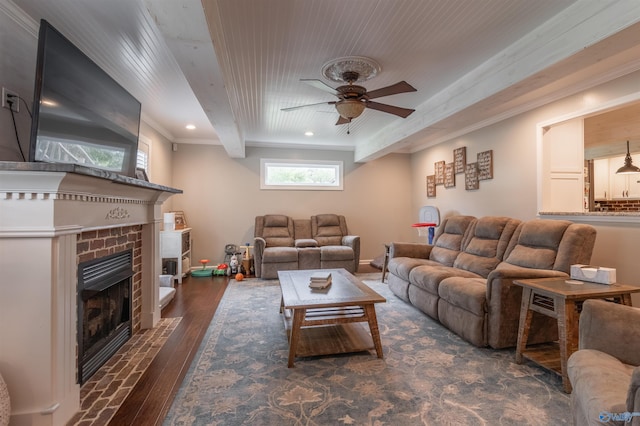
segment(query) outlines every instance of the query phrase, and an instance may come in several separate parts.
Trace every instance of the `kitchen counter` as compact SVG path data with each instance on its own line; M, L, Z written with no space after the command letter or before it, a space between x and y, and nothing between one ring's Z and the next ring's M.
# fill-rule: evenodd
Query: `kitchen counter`
M627 223L636 223L640 225L640 211L630 211L628 212L539 212L538 215L540 218L555 219L559 219L582 222L586 223L593 222Z

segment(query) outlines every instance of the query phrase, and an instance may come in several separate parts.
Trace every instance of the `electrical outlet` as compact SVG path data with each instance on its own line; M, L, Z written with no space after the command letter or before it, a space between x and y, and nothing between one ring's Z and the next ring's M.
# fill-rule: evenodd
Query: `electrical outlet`
M7 108L11 108L15 113L19 112L19 95L16 93L2 86L2 107Z

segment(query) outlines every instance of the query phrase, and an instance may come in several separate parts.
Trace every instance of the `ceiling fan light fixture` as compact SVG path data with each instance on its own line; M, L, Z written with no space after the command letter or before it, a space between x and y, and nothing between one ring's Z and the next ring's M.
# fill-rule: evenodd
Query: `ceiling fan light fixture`
M629 141L627 141L627 151L624 162L624 165L617 170L615 174L636 174L640 173L640 168L633 165L629 147Z
M366 105L362 102L358 100L350 99L346 99L348 100L343 100L335 104L336 109L341 116L346 119L350 120L359 117L365 109Z

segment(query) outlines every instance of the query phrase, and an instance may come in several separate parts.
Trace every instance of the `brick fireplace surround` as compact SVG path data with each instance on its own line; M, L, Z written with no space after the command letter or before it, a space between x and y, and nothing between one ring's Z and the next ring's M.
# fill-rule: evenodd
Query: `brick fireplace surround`
M11 400L11 425L64 425L79 410L80 390L77 375L77 268L79 262L131 248L134 253L133 300L133 333L155 326L160 318L158 294L158 277L161 272L159 253L159 233L162 220L161 205L169 197L183 191L106 172L78 166L37 163L0 162L0 320L0 371L7 385Z

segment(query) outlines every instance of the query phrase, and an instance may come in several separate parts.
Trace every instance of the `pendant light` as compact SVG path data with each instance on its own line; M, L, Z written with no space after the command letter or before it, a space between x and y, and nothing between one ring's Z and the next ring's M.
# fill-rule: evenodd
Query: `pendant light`
M624 166L623 166L616 171L616 174L635 174L640 173L640 168L637 167L632 164L632 158L630 154L629 145L629 141L627 141L627 151L624 162Z

